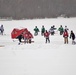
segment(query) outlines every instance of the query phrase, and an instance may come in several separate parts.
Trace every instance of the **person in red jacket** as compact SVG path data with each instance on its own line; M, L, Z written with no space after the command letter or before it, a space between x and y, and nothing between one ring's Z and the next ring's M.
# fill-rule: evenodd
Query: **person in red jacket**
M47 40L50 44L50 40L49 37L50 33L46 30L44 34L44 37L46 38L46 42L47 44Z
M28 32L23 35L24 37L24 42L27 43L31 43L31 38L32 40L33 36L30 32Z
M64 44L66 44L67 43L68 45L68 33L66 29L65 29L63 33L64 40Z
M28 35L28 42L31 43L33 36L30 32L29 30Z
M26 33L22 36L24 36L24 43L28 43L28 33Z

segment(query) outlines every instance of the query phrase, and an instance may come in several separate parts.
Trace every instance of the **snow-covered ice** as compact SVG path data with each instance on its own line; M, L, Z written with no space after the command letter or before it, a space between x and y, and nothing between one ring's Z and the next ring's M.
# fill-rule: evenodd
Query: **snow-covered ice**
M34 33L34 31L33 30L35 26L39 26L37 27L41 30L42 25L44 25L47 30L49 30L52 25L56 25L54 26L57 28L61 25L63 25L64 28L66 24L69 29L69 33L72 29L76 35L76 18L59 18L57 19L42 19L26 20L20 20L4 21L0 21L0 24L3 24L4 26L5 31L4 32L4 36L0 35L0 45L2 45L5 47L0 47L0 75L76 75L76 45L72 45L71 43L71 39L69 39L69 44L64 44L64 41L63 36L60 36L58 31L55 32L57 33L53 36L50 36L50 40L51 42L46 44L45 42L45 38L44 37L40 35L41 34L39 31L39 34L38 36L34 36L34 43L30 44L24 44L18 45L18 40L15 40L11 39L11 32L13 29L14 28L28 28L29 32L30 30L33 35Z

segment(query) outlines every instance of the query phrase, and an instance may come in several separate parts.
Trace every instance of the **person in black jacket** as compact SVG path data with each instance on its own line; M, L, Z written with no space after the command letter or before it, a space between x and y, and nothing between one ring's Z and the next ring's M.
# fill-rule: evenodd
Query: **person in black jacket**
M75 44L75 35L73 31L71 31L70 36L71 39L72 37L72 44Z
M17 35L17 40L18 38L19 42L18 44L19 44L23 41L21 41L23 37L21 33L18 37Z

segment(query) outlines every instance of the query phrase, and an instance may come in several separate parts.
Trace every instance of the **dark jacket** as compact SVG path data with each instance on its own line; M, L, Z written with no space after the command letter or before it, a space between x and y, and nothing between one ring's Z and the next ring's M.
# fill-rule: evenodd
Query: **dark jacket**
M72 32L71 31L70 38L72 38L72 40L75 40L75 34Z
M23 37L24 36L20 35L16 38L20 41L18 42L21 42L21 40Z

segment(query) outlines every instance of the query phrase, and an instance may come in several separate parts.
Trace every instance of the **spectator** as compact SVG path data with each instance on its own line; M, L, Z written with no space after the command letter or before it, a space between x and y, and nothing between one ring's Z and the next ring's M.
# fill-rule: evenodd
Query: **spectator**
M68 33L66 29L65 29L63 34L64 40L64 44L66 44L67 43L68 45Z
M71 39L72 37L72 44L75 44L75 35L73 31L71 31L70 36Z

